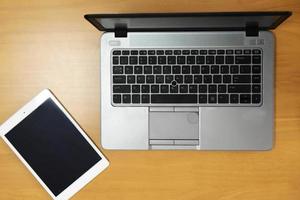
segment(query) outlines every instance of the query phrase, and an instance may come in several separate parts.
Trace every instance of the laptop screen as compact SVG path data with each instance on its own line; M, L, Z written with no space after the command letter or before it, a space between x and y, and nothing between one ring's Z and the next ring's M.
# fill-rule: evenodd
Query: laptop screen
M241 12L239 13L192 13L148 14L112 14L86 15L85 17L91 22L100 30L111 31L118 27L124 27L132 31L155 30L243 30L248 23L255 24L261 29L271 29L277 26L291 14L288 12Z

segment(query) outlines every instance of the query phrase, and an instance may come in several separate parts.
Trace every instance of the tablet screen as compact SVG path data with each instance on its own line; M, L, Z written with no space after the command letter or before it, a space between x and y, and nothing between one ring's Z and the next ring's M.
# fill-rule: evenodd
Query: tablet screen
M86 140L69 119L65 115L53 101L49 98L15 127L6 134L5 136L26 161L47 186L56 197L58 195L94 165L102 159L99 155Z

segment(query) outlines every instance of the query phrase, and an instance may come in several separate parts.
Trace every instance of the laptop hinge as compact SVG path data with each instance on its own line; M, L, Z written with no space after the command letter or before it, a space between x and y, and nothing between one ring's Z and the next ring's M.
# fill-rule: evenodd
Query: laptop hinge
M257 22L248 22L246 25L245 29L246 33L246 36L249 37L257 37L259 33L259 29L258 24Z
M125 27L116 27L115 30L115 37L127 37L127 28Z

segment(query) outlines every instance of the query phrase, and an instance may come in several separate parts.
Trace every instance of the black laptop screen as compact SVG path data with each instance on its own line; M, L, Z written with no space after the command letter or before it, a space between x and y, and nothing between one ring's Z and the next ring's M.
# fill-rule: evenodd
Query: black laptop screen
M129 30L136 30L140 31L145 30L178 30L182 29L187 30L240 30L245 28L246 24L257 24L262 29L273 29L291 14L288 12L242 12L240 13L201 13L157 14L108 14L88 15L84 16L95 25L99 30L113 30L117 27L125 27Z

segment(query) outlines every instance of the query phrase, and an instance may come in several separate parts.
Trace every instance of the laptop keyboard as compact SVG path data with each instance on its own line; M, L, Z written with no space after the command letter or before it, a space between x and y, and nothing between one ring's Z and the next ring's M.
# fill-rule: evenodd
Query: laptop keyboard
M249 48L225 49L115 49L111 52L112 74L112 103L116 106L160 106L164 105L173 106L251 106L259 106L262 101L262 50Z

